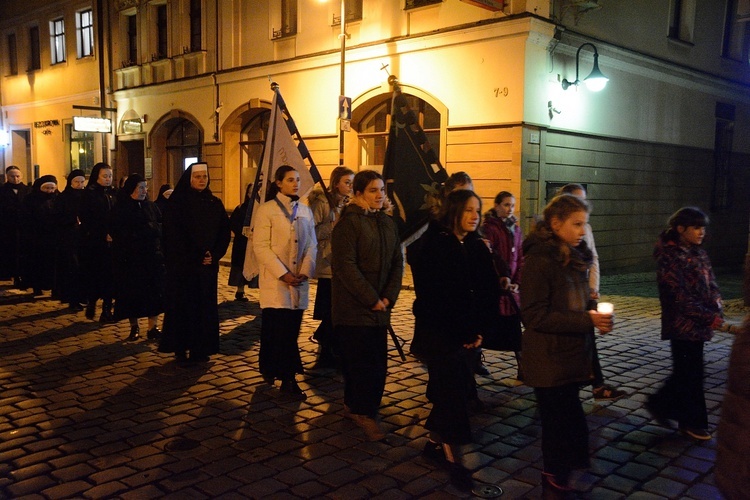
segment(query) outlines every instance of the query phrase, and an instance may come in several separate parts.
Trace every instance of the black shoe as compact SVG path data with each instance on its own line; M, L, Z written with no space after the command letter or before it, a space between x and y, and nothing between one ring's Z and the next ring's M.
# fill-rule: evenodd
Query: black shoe
M486 405L478 398L474 398L469 400L467 405L470 412L475 413L481 413L486 409Z
M235 301L243 302L247 302L250 300L241 292L237 292L235 295Z
M480 363L475 369L475 374L486 377L490 375L489 371L484 365Z
M263 381L267 384L273 386L276 378L270 375L262 375Z
M305 399L306 395L301 389L298 385L296 381L292 379L292 380L283 380L280 389L282 393L301 399Z
M192 353L191 352L190 358L189 358L191 362L198 363L205 363L209 361L210 359L209 355L196 355Z
M140 338L139 331L140 331L138 326L137 325L135 326L131 326L130 334L126 341L134 341Z
M422 452L422 456L427 460L439 466L444 466L448 464L444 451L442 444L428 440L424 447Z
M85 311L85 317L90 320L93 320L95 315L96 304L94 301L90 301L87 305Z
M471 491L475 485L470 470L459 464L449 462L449 467L450 481L453 486L460 491L465 492Z
M76 303L70 303L68 307L69 310L73 312L79 312L83 310L84 309L80 304Z
M153 327L147 331L147 339L150 340L159 339L161 335L161 331L156 327Z

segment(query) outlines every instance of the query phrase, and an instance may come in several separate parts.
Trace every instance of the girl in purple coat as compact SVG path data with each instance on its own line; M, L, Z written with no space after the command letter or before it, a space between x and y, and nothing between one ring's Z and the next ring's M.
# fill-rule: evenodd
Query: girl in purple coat
M677 420L681 432L696 440L709 440L707 412L703 389L704 367L703 353L704 343L712 338L714 329L723 323L721 298L708 255L702 247L709 219L705 213L694 207L684 207L669 218L669 226L659 237L654 252L658 267L657 278L662 314L662 325L661 338L670 342L674 370L662 388L649 398L646 406L658 422L668 425L668 420Z

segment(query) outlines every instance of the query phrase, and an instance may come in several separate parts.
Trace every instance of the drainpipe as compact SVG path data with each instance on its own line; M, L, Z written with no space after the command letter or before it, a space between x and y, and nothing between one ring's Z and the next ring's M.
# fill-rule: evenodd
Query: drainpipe
M104 23L103 0L97 0L97 37L98 53L99 89L99 96L100 114L101 118L105 118L106 104L105 71L104 56L105 52L104 49L105 45L104 40ZM107 163L107 152L108 134L102 134L102 161Z

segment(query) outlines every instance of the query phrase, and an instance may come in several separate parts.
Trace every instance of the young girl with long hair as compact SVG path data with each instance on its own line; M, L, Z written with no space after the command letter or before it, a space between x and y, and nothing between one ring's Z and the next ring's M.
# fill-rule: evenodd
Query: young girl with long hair
M259 369L266 383L273 384L276 379L281 380L281 391L289 395L300 398L306 397L295 380L295 375L303 370L298 344L298 339L303 313L308 306L309 278L315 272L316 242L312 212L306 205L300 203L298 193L300 185L299 173L290 165L282 165L276 171L265 201L258 209L255 220L252 245L259 267L260 306L262 310L261 339L259 358Z
M602 333L611 332L613 324L613 316L588 309L590 295L588 274L592 258L591 253L583 241L588 220L589 207L586 201L573 195L564 194L554 198L544 210L544 217L523 243L525 263L520 288L522 318L526 327L522 341L523 357L521 361L526 384L534 388L542 426L542 447L544 467L542 481L545 498L569 498L573 493L568 483L571 471L589 466L588 433L586 421L579 397L579 386L590 383L592 377L593 331L595 327Z

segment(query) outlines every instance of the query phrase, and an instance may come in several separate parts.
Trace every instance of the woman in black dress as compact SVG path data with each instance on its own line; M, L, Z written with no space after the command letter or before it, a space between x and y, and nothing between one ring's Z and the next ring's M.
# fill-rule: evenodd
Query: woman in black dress
M112 308L113 280L111 249L111 237L109 227L110 212L115 204L115 192L111 185L113 176L112 168L104 163L97 163L93 168L83 196L79 218L81 222L81 250L80 255L83 281L88 302L85 314L86 318L93 320L98 299L102 299L101 323L113 322Z
M163 218L163 240L167 274L163 331L159 348L160 352L174 353L179 361L186 361L188 350L191 361L204 362L219 351L219 324L217 300L217 284L219 261L226 252L230 239L229 220L222 202L210 192L207 164L203 163L192 164L183 174L172 193Z
M67 184L63 192L55 199L53 207L57 237L55 284L52 294L57 296L62 303L67 303L71 311L79 311L83 309L80 302L85 299L80 284L79 248L80 242L80 223L79 216L85 185L85 174L83 170L75 169L67 177Z
M34 182L31 193L24 200L24 225L23 229L24 239L24 266L25 280L32 288L35 296L41 295L43 290L51 290L54 282L55 249L56 235L55 220L53 212L53 201L59 195L56 178L51 175L44 175Z
M246 302L249 300L245 297L244 290L245 286L249 286L252 288L258 288L258 281L257 276L251 280L244 279L243 271L248 242L248 238L242 232L245 225L245 219L251 200L251 195L254 184L248 184L246 188L245 196L242 204L238 205L234 210L230 218L230 228L234 236L231 254L231 264L228 285L236 287L235 300L242 302Z
M147 339L156 338L160 332L157 327L157 316L163 312L164 259L161 247L161 226L158 221L158 210L153 202L146 198L147 193L146 180L138 173L129 175L118 195L117 203L111 213L111 225L112 245L115 285L115 320L128 319L131 326L130 335L127 340L135 340L139 338L138 318L148 317Z

